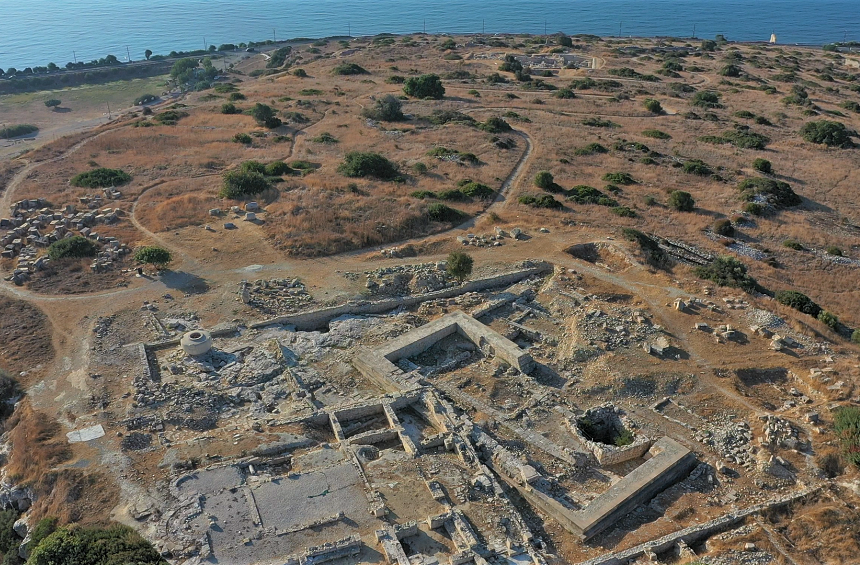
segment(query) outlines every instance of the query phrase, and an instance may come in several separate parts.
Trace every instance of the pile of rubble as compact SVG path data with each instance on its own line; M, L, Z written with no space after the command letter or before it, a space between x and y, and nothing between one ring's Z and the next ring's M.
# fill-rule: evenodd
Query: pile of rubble
M443 262L387 267L365 272L367 278L366 287L371 295L402 296L413 294L421 294L441 290L454 285L453 280L446 271L447 263Z
M797 429L788 420L767 414L758 418L763 422L762 431L763 435L762 442L765 445L770 445L786 447L792 449L797 449L799 445L799 434Z
M256 280L252 283L241 281L239 292L242 302L267 313L273 314L298 311L305 308L314 301L304 284L298 278L286 279Z
M644 312L627 308L613 309L609 314L597 308L593 308L586 311L584 316L579 319L577 329L581 340L593 345L600 343L605 350L609 351L643 342L653 337L661 335L662 328L651 324Z
M704 431L700 437L705 444L713 446L725 459L732 463L747 465L754 463L754 457L751 447L752 433L749 425L745 422L722 421L714 423L709 431Z
M112 269L115 262L130 253L130 249L115 238L100 236L94 229L99 225L109 225L118 222L122 211L117 208L97 209L103 203L100 196L79 199L92 211L78 211L74 205L68 205L61 209L50 209L44 199L18 201L11 208L11 218L0 218L0 230L8 230L0 237L1 255L7 259L17 258L17 263L10 280L20 285L29 278L29 274L44 268L50 263L48 257L40 257L37 248L45 248L57 241L78 235L104 245L91 265L92 270L98 272Z

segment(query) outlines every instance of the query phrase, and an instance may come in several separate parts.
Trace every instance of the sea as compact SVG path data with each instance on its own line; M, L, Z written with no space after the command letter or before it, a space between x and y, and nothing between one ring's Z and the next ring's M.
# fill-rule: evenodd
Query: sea
M112 54L123 60L141 60L147 48L157 54L205 48L211 45L303 37L360 36L387 33L522 33L537 34L561 32L571 35L581 33L608 36L666 36L712 38L720 33L730 40L765 41L775 32L779 43L816 45L845 40L860 40L860 0L304 0L0 0L0 68L43 66L50 62L63 66L67 61L89 61Z

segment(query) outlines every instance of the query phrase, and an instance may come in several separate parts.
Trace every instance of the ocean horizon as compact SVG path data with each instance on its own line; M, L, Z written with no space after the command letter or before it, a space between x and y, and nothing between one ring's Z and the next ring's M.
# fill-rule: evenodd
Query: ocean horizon
M153 0L143 3L126 0L89 0L82 3L50 2L43 0L3 0L3 26L0 35L0 68L44 66L51 62L63 66L70 61L89 61L113 54L121 60L142 60L147 48L157 54L204 48L211 45L303 37L360 36L387 33L522 33L537 34L563 32L571 35L583 33L607 36L666 36L712 38L719 33L737 41L765 41L775 32L779 43L820 45L836 41L860 39L860 11L857 0L617 0L539 0L526 3L509 0L497 0L491 4L475 0L455 0L433 3L409 0Z

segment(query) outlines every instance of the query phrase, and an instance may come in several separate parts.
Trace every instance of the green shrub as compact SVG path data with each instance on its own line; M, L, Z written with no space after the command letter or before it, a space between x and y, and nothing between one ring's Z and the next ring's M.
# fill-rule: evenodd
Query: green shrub
M214 87L214 92L221 94L226 94L234 92L238 89L234 84L228 83L223 84L219 84Z
M658 204L658 203L657 199L653 196L649 195L644 196L644 201L645 205L650 206L654 206Z
M221 113L229 115L239 114L243 111L231 102L227 102L221 106Z
M350 62L346 62L338 65L332 70L335 75L355 75L370 74L367 70L355 63Z
M769 126L773 125L766 117L762 116L757 116L754 118L754 122L759 125L762 125Z
M662 131L654 129L643 130L642 135L646 137L665 140L670 139L672 136Z
M720 286L739 288L747 292L753 292L759 288L758 283L751 277L747 273L747 267L738 260L730 256L722 256L715 259L710 265L695 267L695 274L702 279L708 280Z
M170 251L161 247L153 246L146 246L138 249L134 255L134 260L138 263L151 265L160 270L165 268L172 260L172 255Z
M660 102L654 99L649 98L645 99L643 104L646 110L655 115L663 114L664 110Z
M272 129L279 127L282 123L280 119L276 117L274 109L267 105L260 103L256 103L251 109L247 110L247 114L253 117L258 124L267 128Z
M233 136L232 141L237 143L241 143L249 146L252 142L251 136L245 133L238 133Z
M405 77L398 75L393 75L389 77L388 77L385 82L389 84L402 84L406 81Z
M624 206L615 206L610 209L613 213L621 217L627 217L631 218L636 217L635 211L628 207Z
M540 195L524 195L519 197L518 202L536 208L558 209L563 208L563 204L555 199L551 194L542 194Z
M569 190L567 199L578 204L594 204L612 207L618 206L618 203L595 188L587 185L578 185Z
M544 190L549 190L555 186L554 178L552 174L548 171L541 171L536 174L534 181L535 186Z
M303 114L299 112L293 111L284 111L283 114L284 118L290 123L301 124L309 123L310 119Z
M471 126L478 125L475 119L467 115L460 112L449 110L436 110L427 118L430 122L436 125L443 125L449 123Z
M256 173L265 174L266 168L264 164L258 161L254 160L248 160L241 163L240 167L240 171L245 173L256 172Z
M358 178L365 177L373 177L382 180L392 180L399 176L399 172L395 164L378 153L353 151L346 154L343 162L338 168L338 172L348 177Z
M292 168L282 161L274 161L265 165L265 174L268 176L281 176L289 174L293 172Z
M834 331L838 331L840 326L838 317L832 313L825 310L821 310L816 318Z
M474 262L472 257L466 253L458 252L451 252L447 259L446 272L452 277L456 279L461 284L472 272Z
M450 189L452 190L447 190L437 193L438 199L448 201L462 201L467 200L467 196L459 189Z
M760 177L747 179L738 184L738 188L741 192L741 196L744 200L751 201L758 197L762 197L768 201L771 205L782 207L790 207L800 205L802 201L801 197L794 192L788 183Z
M837 122L825 120L805 123L800 130L800 134L803 139L811 143L823 144L829 147L834 147L849 148L855 146L850 138L850 132L845 128L844 124Z
M686 173L701 176L708 176L714 173L712 169L704 162L698 159L690 159L683 164L682 170Z
M323 94L322 90L310 88L306 88L299 91L299 95L308 97L313 96L319 96Z
M860 113L860 103L853 101L845 101L840 103L840 107L847 110L857 113Z
M426 190L421 190L419 191L415 191L411 193L412 197L423 200L426 199L436 199L437 197L436 193L432 191Z
M574 155L580 156L584 156L596 154L600 154L607 153L608 149L602 145L598 143L591 143L583 147L574 150Z
M405 81L403 89L404 93L408 96L423 99L427 98L436 99L442 99L445 94L445 90L438 75L432 74L427 74L417 77L410 77Z
M8 126L4 124L0 132L0 139L9 139L32 133L37 132L39 128L30 124L20 124Z
M730 220L725 218L723 219L719 219L714 222L712 228L713 232L722 236L731 237L735 235L735 229Z
M755 170L760 172L764 174L772 174L772 164L768 159L758 158L754 160L752 165Z
M783 246L790 249L798 251L804 251L805 247L800 243L792 239L788 239L783 242Z
M843 454L847 460L855 465L860 466L860 408L853 406L841 406L833 410L834 426L834 430L842 448Z
M262 173L255 171L250 171L232 170L224 173L222 187L219 192L219 197L237 200L263 192L271 187L270 183Z
M690 212L694 210L695 206L695 201L690 193L685 191L675 190L670 193L668 201L668 206L678 211Z
M132 176L119 169L98 168L93 170L78 174L70 180L70 184L75 187L94 188L107 188L119 186L131 182Z
M266 67L270 69L274 69L282 67L286 64L287 57L291 54L292 47L286 46L276 50L270 54L270 59L266 62Z
M851 341L856 344L860 344L860 329L857 329L852 332L851 339Z
M307 72L303 69L301 68L297 68L292 71L293 75L299 78L307 78L308 76Z
M561 88L553 93L554 97L562 99L572 99L576 98L574 91L568 88Z
M246 97L243 93L234 91L230 93L229 98L230 101L237 101L246 100Z
M839 247L833 246L829 246L826 250L827 254L834 256L839 256L839 257L843 256L843 252L842 251Z
M419 162L412 165L412 170L415 175L423 175L427 173L429 169L424 163Z
M607 173L603 175L602 180L604 181L622 185L631 185L637 183L630 174L625 172L613 172L611 173Z
M368 118L378 121L394 122L401 121L405 119L402 109L402 102L395 96L388 94L377 100L372 107L366 108L362 111L362 115Z
M314 170L319 166L305 160L296 160L290 163L290 168L300 170L304 172L309 172Z
M459 210L453 209L441 203L432 203L427 210L427 216L431 221L442 222L455 222L463 218L465 214Z
M739 118L746 119L754 119L756 115L751 112L744 110L741 111L738 111L734 113L735 116Z
M167 565L165 561L147 540L128 526L117 524L104 529L98 528L60 528L33 546L32 552L27 563L34 565L76 564L101 565L133 564L138 565Z
M468 197L479 199L488 199L495 196L495 191L488 186L477 182L468 182L462 186L460 190Z
M620 125L608 120L597 117L591 117L585 119L582 123L587 126L592 127L615 128L620 127Z
M481 129L489 133L501 133L511 131L512 128L503 118L495 116L489 118L478 127Z
M80 258L95 257L98 251L98 247L93 241L81 236L75 236L59 240L51 244L48 248L48 255L51 260L57 260L65 258Z
M780 303L813 317L817 317L822 309L817 304L804 294L796 291L777 291L774 298Z
M719 101L720 99L720 94L714 91L699 91L691 98L691 105L706 108L723 108Z
M310 140L315 143L328 144L334 144L338 143L338 139L331 134L327 132L323 132Z
M740 77L742 73L742 69L736 65L730 64L721 68L718 72L719 75L729 77Z
M761 216L764 211L764 207L760 203L752 202L745 203L743 208L744 212L748 213L755 216Z

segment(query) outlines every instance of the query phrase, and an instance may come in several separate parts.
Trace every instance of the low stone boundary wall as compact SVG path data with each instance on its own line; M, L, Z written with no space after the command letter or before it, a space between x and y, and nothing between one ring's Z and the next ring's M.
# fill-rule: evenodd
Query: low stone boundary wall
M491 288L513 284L531 276L551 272L553 267L550 263L538 262L531 267L482 279L471 281L459 286L419 295L402 297L372 302L352 303L295 314L286 315L250 324L250 328L257 329L278 324L295 326L297 330L308 331L320 329L337 317L349 314L357 315L378 314L390 311L400 307L408 307L432 300L449 298L471 292L479 292Z
M753 506L745 510L725 515L705 523L689 527L623 551L611 553L582 562L577 565L626 565L645 554L649 552L660 553L667 551L680 542L688 545L711 536L725 530L749 516L759 513L767 509L782 506L806 497L816 492L819 488L813 488L780 498L770 502Z

